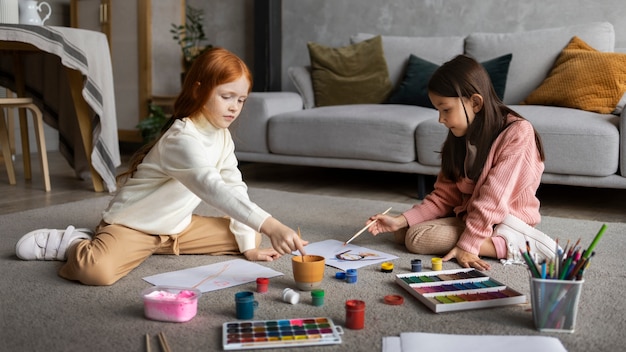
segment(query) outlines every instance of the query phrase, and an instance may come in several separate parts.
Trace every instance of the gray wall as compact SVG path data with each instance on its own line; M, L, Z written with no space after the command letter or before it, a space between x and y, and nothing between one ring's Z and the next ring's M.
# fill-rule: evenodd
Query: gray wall
M289 66L310 64L306 43L312 41L331 46L340 46L349 45L349 36L360 32L377 34L429 36L465 35L473 32L513 32L533 29L548 28L574 24L601 21L608 21L614 25L616 33L616 47L626 48L626 7L623 0L411 0L283 0L283 63L282 78L283 90L295 90L288 78L286 71Z

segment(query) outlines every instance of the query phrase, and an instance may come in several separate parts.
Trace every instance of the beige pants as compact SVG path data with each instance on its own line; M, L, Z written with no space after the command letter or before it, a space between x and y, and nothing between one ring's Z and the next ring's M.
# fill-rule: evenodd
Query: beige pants
M446 217L420 223L408 228L404 228L399 230L394 233L395 239L399 244L404 244L409 252L427 255L444 255L454 248L465 228L465 223L461 220L455 217Z
M234 254L240 254L235 238L229 229L230 218L206 217L194 215L190 224L185 230L176 235L154 235L135 230L119 225L109 225L103 222L96 230L96 234L92 241L82 241L68 250L67 255L67 261L59 271L59 275L64 278L77 281L89 285L111 285L126 275L153 254L209 254L213 255ZM261 235L257 233L257 248L261 241Z

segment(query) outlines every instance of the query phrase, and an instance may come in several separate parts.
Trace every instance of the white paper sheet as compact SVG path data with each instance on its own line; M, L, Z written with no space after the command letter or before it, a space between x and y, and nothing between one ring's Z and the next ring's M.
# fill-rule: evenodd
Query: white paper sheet
M369 265L393 260L399 257L382 252L350 244L344 246L344 242L336 240L326 240L309 244L305 247L307 255L319 255L325 257L325 264L342 270L355 269ZM291 254L300 255L300 251L296 251ZM338 254L342 259L337 258Z
M520 352L537 351L568 352L558 338L546 336L516 336L508 335L504 336L494 335L462 335L409 332L400 334L400 350L395 337L383 337L383 352L394 352L427 351L448 352L469 351L492 352Z
M202 292L207 292L239 285L251 282L255 282L258 277L265 277L269 278L283 275L283 273L267 268L256 263L241 259L235 259L229 261L186 269L159 274L142 278L146 281L154 285L160 285L186 287L196 287Z

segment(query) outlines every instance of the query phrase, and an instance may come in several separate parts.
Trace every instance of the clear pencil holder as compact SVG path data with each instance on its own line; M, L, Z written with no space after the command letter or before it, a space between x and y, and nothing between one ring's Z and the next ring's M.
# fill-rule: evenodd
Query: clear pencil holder
M575 325L578 309L579 300L584 280L577 281L530 278L531 300L534 324L537 330L545 332L566 332L573 333L575 330Z

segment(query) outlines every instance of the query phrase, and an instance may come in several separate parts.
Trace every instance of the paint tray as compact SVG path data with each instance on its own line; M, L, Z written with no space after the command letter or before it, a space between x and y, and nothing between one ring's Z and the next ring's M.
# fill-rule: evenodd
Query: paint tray
M321 317L267 320L239 321L223 323L223 350L236 350L289 347L312 346L323 345L340 344L343 331L340 326L336 326L330 318Z
M435 313L485 308L526 303L527 297L475 269L469 268L401 274L396 275L396 282Z

